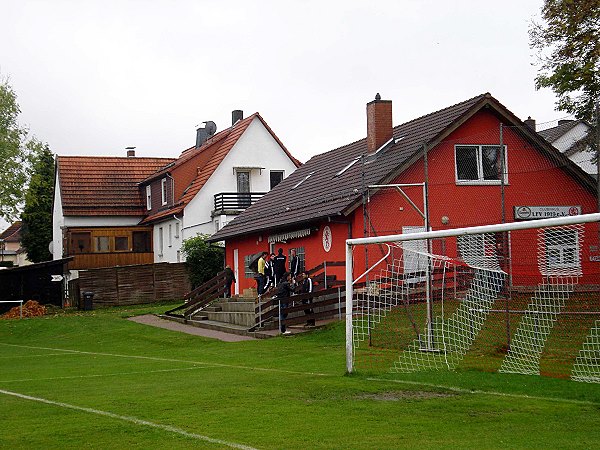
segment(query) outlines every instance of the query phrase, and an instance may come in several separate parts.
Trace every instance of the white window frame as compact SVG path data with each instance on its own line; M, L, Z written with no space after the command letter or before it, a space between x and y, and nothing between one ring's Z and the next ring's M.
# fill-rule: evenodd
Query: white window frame
M147 185L146 188L146 203L147 201L146 207L147 205L147 210L151 210L152 208L152 198L151 185Z
M555 270L562 270L566 269L575 270L579 270L581 266L580 250L579 233L575 229L563 230L548 229L544 230L545 250L546 263L547 267L550 271ZM574 238L557 239L564 242L549 243L546 240L546 233L556 233L559 232L572 234ZM567 250L574 253L574 257L573 261L565 262L565 254ZM558 261L551 257L553 252L557 252L558 256ZM575 242L565 242L566 240Z
M162 205L166 205L167 203L167 179L165 178L164 177L161 181L161 197Z
M454 157L455 181L457 185L499 185L502 183L501 179L495 180L488 180L484 179L484 175L482 159L482 155L483 147L500 147L500 144L454 144ZM477 163L478 179L474 180L461 180L458 176L458 169L456 152L458 147L473 147L477 148L476 158L477 156ZM508 155L507 146L503 144L504 150L504 184L508 184Z
M171 247L172 247L172 224L169 224L168 227L168 246Z
M175 238L178 239L179 237L180 230L180 226L179 222L176 222L175 225Z

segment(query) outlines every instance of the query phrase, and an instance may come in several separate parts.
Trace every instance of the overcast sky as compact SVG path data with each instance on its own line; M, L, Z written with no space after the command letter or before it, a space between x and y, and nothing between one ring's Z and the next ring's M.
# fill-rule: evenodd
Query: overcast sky
M231 110L242 109L246 116L258 110L294 156L304 162L314 155L366 136L365 105L378 93L392 102L395 125L488 91L521 119L531 115L541 124L565 116L554 110L555 97L550 90L536 91L534 57L528 45L528 28L533 19L538 18L543 0L506 0L499 2L481 0L311 1L215 1L187 0L155 1L62 1L0 0L2 15L0 31L0 74L9 77L21 107L20 121L59 155L124 155L126 146L136 146L137 155L174 157L195 142L195 125L213 119L219 131L231 125Z

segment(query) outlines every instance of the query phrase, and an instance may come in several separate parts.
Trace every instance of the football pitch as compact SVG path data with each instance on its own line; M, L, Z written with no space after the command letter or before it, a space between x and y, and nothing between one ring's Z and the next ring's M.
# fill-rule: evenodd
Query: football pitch
M164 312L170 305L104 309L88 312L61 312L36 319L0 320L0 448L248 448L267 449L358 448L594 448L600 441L600 386L553 378L489 373L474 370L396 374L361 372L345 375L344 323L337 323L297 336L229 343L129 322L125 317L152 312Z

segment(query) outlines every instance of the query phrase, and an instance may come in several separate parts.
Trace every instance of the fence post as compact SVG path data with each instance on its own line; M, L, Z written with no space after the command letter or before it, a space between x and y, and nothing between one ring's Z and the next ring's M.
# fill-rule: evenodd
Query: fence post
M324 261L324 286L326 290L327 288L327 261Z
M23 313L22 311L23 305L23 300L20 300L20 319L24 318L23 317Z
M341 289L342 288L338 287L338 319L341 319Z

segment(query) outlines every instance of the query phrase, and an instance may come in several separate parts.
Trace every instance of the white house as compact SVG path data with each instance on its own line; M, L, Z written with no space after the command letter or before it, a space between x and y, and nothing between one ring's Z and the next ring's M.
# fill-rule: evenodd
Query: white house
M198 129L196 146L185 150L177 160L145 179L140 185L145 196L147 216L140 224L153 224L154 262L182 262L181 246L184 239L201 234L212 235L294 171L300 164L289 152L260 115L256 113L244 119L238 109L232 113L232 127L215 134L214 122L206 122L206 127Z

